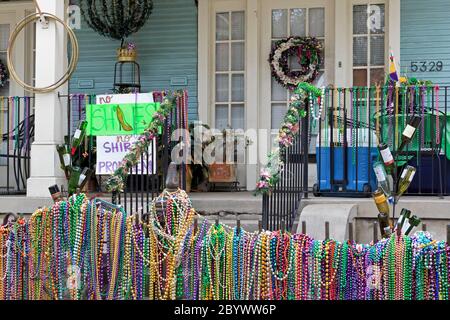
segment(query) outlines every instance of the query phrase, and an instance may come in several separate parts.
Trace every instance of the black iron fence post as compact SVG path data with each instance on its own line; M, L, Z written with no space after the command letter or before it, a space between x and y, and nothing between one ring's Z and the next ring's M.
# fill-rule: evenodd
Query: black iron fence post
M305 107L306 115L301 121L302 127L302 134L301 138L303 165L303 179L302 184L303 194L305 198L308 198L308 192L309 190L308 181L309 151L309 141L310 136L309 127L309 109ZM307 107L309 104L309 100L305 104Z

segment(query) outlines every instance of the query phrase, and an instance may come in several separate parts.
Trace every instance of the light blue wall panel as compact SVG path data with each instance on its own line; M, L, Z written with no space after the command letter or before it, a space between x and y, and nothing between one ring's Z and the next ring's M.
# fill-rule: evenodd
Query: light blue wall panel
M450 0L401 0L401 73L406 74L410 77L415 77L419 79L428 79L439 85L450 85ZM427 71L423 72L413 72L411 69L411 62L417 62L419 68L422 66L422 62L426 62ZM430 70L436 61L442 61L443 65L442 71L438 72L431 72Z
M197 10L194 0L154 0L153 12L145 26L128 40L136 43L138 51L138 61L141 67L142 92L166 89L187 88L189 96L189 120L198 119L197 112ZM71 93L93 93L97 94L111 92L113 85L114 66L116 59L116 50L120 45L119 41L111 40L99 35L83 22L82 29L77 31L80 48L80 57L78 67L70 83ZM170 81L187 79L187 85L172 86ZM88 89L82 85L92 80L95 87Z

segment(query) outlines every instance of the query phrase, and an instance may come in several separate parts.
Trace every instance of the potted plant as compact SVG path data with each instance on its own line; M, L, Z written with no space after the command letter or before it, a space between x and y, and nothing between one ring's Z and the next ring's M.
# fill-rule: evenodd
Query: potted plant
M245 139L245 150L252 142L249 138L235 134L237 133L230 128L222 130L221 134L218 135L213 138L213 141L219 140L218 143L222 143L222 147L223 155L222 161L216 162L208 165L208 170L209 182L214 184L219 183L224 183L233 184L237 187L239 183L237 179L237 169L238 155L239 147L238 149L240 139ZM227 147L227 142L233 144L232 149L232 155L227 154L229 151Z
M208 191L209 186L208 179L209 175L208 170L208 166L203 156L206 147L214 142L214 138L211 134L210 127L206 124L196 122L189 124L189 129L191 145L191 157L193 161L187 165L188 168L186 186L187 191L192 188L198 191ZM196 150L198 153L198 145L201 145L201 154L196 154ZM199 163L198 159L202 159Z

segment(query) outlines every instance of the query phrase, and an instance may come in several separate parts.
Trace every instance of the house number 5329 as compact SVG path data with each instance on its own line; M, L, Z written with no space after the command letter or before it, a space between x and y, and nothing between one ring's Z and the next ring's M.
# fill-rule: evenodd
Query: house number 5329
M411 63L410 68L411 72L441 72L443 69L443 62L441 61L411 61Z

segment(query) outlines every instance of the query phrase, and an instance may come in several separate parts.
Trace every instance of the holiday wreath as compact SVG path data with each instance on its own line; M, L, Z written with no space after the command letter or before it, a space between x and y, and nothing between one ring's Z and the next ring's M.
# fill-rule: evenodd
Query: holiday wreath
M4 87L6 84L7 79L8 81L8 75L6 67L2 62L0 59L0 88Z
M288 89L295 89L299 83L304 82L311 83L317 77L319 68L322 61L322 45L320 41L313 37L290 37L286 39L278 40L273 47L269 57L269 61L271 68L273 77L284 87ZM294 56L295 54L298 58L298 62L300 66L300 70L291 70L289 64L289 57Z

